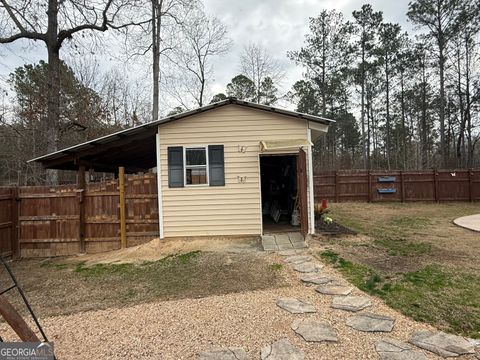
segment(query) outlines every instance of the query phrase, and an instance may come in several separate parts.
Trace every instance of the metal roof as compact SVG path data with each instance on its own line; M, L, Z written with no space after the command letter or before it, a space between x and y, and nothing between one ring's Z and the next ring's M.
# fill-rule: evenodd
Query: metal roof
M40 162L44 167L48 168L74 170L80 165L85 165L99 171L113 172L120 166L125 166L127 172L143 171L156 166L155 136L159 125L178 120L227 105L233 104L265 111L274 112L280 114L327 125L335 121L329 119L274 107L240 100L229 98L222 101L147 123L117 132L32 159L27 162ZM124 152L126 147L129 153Z

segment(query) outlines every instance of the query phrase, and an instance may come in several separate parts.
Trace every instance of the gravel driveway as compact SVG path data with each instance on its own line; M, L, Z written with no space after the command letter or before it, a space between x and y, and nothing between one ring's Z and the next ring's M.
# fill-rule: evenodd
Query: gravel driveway
M414 322L389 308L376 298L371 299L376 312L394 317L396 322L393 332L387 334L358 332L345 325L345 320L351 313L330 308L332 297L315 293L312 287L304 286L298 279L298 275L286 265L283 271L290 286L274 289L232 294L195 299L155 302L124 308L85 312L72 315L47 318L42 321L50 339L54 341L58 359L193 359L199 351L218 346L243 347L252 359L258 359L262 347L285 336L295 345L303 350L307 359L379 359L374 347L376 341L386 337L407 341L412 331L421 329L434 330L430 326ZM335 328L339 339L339 343L306 343L291 330L291 324L298 316L288 313L275 305L278 297L295 297L312 302L318 313L301 315L307 318L326 320ZM325 267L322 272L340 277L333 269ZM7 338L13 338L2 325L0 331ZM277 254L271 254L272 259L282 264L282 260ZM429 353L426 357L433 359L439 358ZM359 290L354 290L354 294L362 294ZM473 355L461 359L474 359Z

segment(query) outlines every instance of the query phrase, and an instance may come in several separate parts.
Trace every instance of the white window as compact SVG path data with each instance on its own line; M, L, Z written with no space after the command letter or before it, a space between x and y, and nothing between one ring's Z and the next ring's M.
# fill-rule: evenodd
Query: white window
M203 147L186 147L184 152L185 176L185 185L204 185L208 184L208 159L207 148L202 146Z

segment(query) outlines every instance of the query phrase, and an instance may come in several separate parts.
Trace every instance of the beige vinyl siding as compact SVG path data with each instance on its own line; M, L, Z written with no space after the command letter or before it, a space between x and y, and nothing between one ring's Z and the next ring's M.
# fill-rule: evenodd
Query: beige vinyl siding
M162 177L164 237L220 235L254 235L261 234L261 199L259 179L259 157L261 140L277 140L307 137L307 122L302 120L272 113L233 105L223 107L159 126L160 140L160 158ZM211 187L206 185L180 188L168 188L168 177L167 147L172 146L220 145L224 144L225 168L225 186ZM243 153L239 152L239 146L247 146L247 151ZM239 183L238 177L246 177L246 183Z

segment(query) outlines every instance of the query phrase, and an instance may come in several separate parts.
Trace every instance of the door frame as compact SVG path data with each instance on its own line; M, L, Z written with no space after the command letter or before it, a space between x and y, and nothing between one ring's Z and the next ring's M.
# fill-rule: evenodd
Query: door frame
M299 187L298 176L298 171L299 155L300 151L304 151L306 155L305 170L306 170L305 175L307 180L306 185L305 191L307 196L306 207L306 232L304 235L301 226L300 231L305 238L309 231L310 222L308 214L309 209L308 204L308 186L309 186L307 173L309 164L308 163L308 152L301 148L297 151L280 151L259 153L258 156L259 192L260 196L259 203L260 211L260 215L261 235L264 235L263 218L263 197L261 185L262 181L261 176L261 157L274 156L295 156L296 160L295 174L297 181L297 195Z

